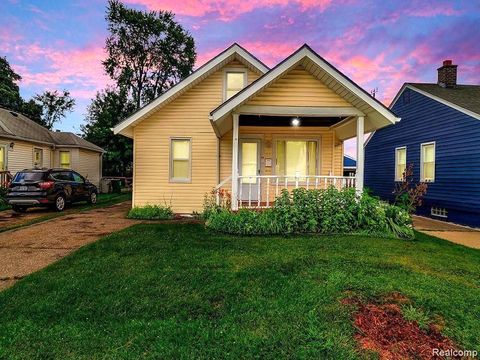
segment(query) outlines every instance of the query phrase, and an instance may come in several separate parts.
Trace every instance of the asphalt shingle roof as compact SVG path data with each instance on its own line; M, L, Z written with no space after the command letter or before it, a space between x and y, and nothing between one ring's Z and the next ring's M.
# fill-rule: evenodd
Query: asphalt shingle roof
M408 83L413 87L449 102L480 115L480 85L458 85L453 88L445 88L433 83Z
M23 140L61 146L78 147L100 152L105 151L96 145L70 132L53 132L36 123L23 115L6 109L0 108L0 136L7 137L13 139Z

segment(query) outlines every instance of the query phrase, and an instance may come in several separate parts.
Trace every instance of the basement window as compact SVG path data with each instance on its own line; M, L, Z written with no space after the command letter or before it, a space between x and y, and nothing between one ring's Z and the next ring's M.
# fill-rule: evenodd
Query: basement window
M447 218L448 212L445 208L435 207L431 207L431 215L434 216L445 218Z

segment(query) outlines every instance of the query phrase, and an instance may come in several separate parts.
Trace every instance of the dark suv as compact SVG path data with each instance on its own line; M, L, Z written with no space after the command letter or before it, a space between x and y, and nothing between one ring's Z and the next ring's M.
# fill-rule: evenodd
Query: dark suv
M6 196L6 200L16 212L25 212L28 207L41 206L49 206L58 211L63 211L65 207L66 203L71 203L79 201L86 201L94 205L97 200L97 187L91 183L75 171L61 168L62 169L38 169L24 170L17 173L12 180Z

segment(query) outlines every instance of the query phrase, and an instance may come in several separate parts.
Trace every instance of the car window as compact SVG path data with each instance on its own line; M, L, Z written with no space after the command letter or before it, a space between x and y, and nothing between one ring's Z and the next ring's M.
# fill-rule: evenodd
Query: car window
M78 173L74 172L72 172L73 178L75 182L83 183L84 181L83 177L81 177Z
M70 172L66 171L62 172L52 172L51 176L56 180L61 181L73 181L73 178Z
M27 182L38 181L43 180L45 176L45 172L18 172L15 176L13 180L13 182Z

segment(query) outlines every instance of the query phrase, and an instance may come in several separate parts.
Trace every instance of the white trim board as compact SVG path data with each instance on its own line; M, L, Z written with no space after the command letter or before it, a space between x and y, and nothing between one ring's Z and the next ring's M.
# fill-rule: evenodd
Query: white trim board
M441 98L424 91L417 88L413 85L408 83L405 83L395 97L389 107L389 108L393 108L393 107L406 89L409 89L414 91L425 96L454 109L472 117L476 119L480 120L480 114L478 114Z
M236 43L212 59L192 73L189 76L172 87L164 93L137 111L129 117L120 123L116 125L113 129L114 134L121 134L128 137L133 137L133 131L129 128L141 121L149 114L171 98L195 83L203 77L207 75L231 56L238 56L258 70L262 75L269 70L266 66Z

